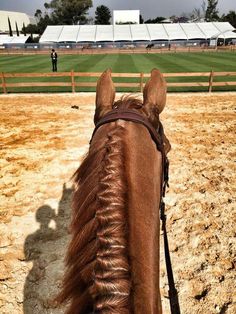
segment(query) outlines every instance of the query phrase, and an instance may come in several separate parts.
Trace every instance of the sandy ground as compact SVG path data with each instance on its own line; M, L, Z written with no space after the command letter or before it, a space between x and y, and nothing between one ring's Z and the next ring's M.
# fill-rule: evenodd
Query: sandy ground
M88 144L93 128L94 101L95 94L60 94L4 95L0 96L0 168L0 223L0 313L57 314L63 313L63 309L56 309L52 300L58 290L63 269L63 259L68 238L68 228L70 213L70 201L72 189L70 178L79 165L88 148ZM179 301L182 314L209 314L218 313L236 314L235 235L235 123L236 93L213 94L170 94L162 118L165 129L172 145L170 156L170 186L166 198L168 220L167 224L171 255ZM161 286L164 314L170 313L169 309L168 290L163 252L161 247Z

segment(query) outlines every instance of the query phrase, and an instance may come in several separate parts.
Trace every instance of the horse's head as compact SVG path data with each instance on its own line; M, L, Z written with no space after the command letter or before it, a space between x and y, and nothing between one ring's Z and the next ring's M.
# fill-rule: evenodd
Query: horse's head
M111 70L109 69L102 74L97 83L96 106L94 121L96 125L92 137L89 153L75 174L75 191L73 201L73 213L71 227L72 239L69 246L66 260L67 270L63 283L63 290L57 299L60 303L71 300L67 313L123 313L161 313L161 302L159 290L159 239L158 208L168 180L168 160L166 156L168 149L163 127L159 120L159 115L164 108L166 97L166 85L163 77L159 71L155 69L151 71L151 76L145 86L143 95L144 101L130 96L126 96L115 102L115 90L111 75Z
M146 114L149 120L155 128L158 126L159 120L159 115L164 108L166 101L166 83L164 78L160 71L154 68L151 72L151 77L147 82L144 88L143 97L143 103L140 107L140 113ZM101 76L97 82L96 99L96 109L94 119L95 123L107 113L112 110L115 98L115 90L113 82L111 76L111 70L107 69ZM140 104L142 103L139 101L137 102Z

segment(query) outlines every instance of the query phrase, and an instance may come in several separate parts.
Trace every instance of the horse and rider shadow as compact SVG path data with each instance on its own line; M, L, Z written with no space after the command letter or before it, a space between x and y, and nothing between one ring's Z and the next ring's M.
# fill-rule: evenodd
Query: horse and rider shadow
M24 301L23 306L24 310L23 314L42 313L47 313L47 308L51 309L55 307L52 300L54 295L57 293L55 287L60 276L60 272L62 272L65 247L67 243L68 235L68 226L70 222L70 206L71 202L72 188L67 188L65 183L63 184L62 195L59 203L57 212L50 206L46 204L38 208L36 212L36 220L39 224L39 229L27 237L24 244L25 262L33 262L33 266L27 276L24 287Z

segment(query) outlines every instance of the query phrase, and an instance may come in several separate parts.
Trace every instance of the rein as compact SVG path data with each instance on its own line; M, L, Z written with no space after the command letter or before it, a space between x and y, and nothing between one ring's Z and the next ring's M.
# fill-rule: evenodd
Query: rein
M152 138L156 145L157 150L161 152L162 160L162 172L160 190L160 203L159 207L160 211L160 217L162 221L162 227L164 239L164 247L166 264L167 274L169 286L169 294L171 313L174 314L180 314L180 309L178 299L178 294L175 285L169 250L168 240L166 226L165 204L163 199L165 196L166 187L169 187L168 182L169 162L164 149L164 134L163 127L160 121L157 130L155 129L146 117L130 109L123 109L115 108L109 112L102 117L96 124L90 142L91 143L94 135L99 127L107 123L113 122L120 119L123 120L130 121L144 125L148 130Z

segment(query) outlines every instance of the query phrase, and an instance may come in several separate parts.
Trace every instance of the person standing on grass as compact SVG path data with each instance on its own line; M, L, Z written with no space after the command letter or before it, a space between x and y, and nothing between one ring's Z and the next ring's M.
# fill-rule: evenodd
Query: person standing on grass
M57 72L57 54L55 50L53 48L51 54L52 66L52 70L53 72Z

